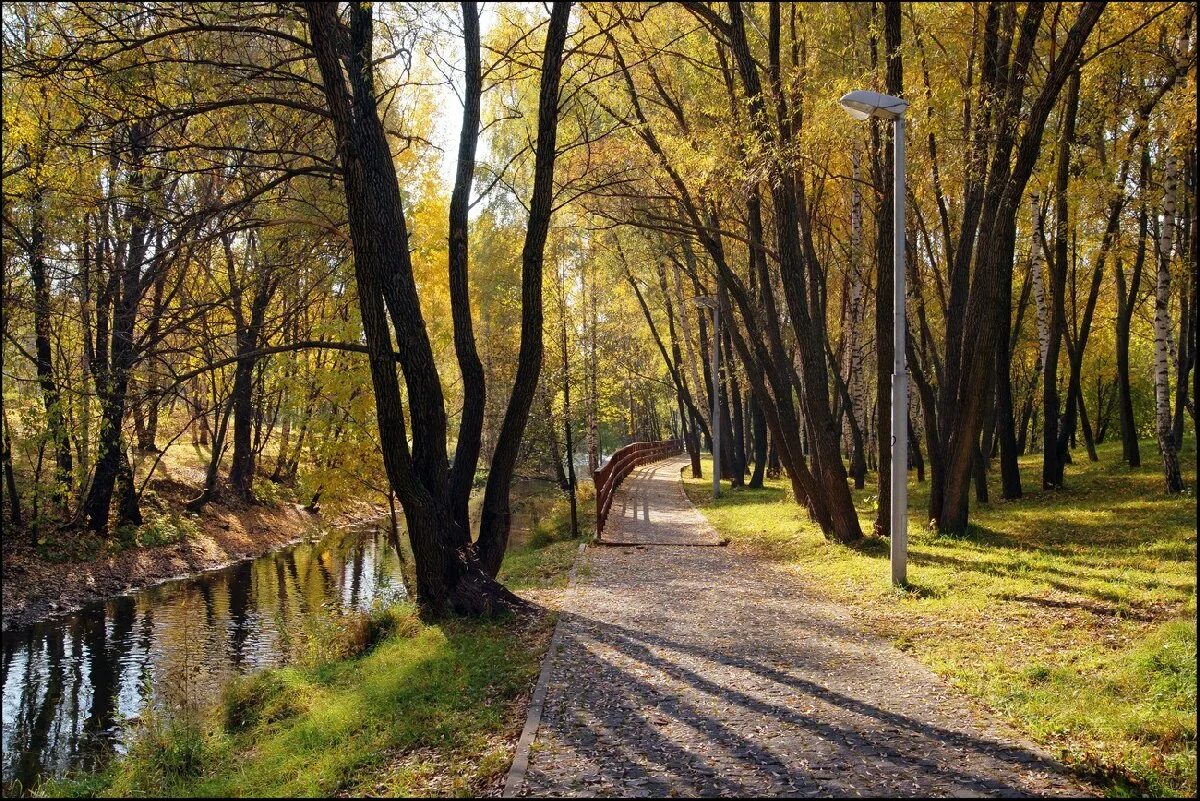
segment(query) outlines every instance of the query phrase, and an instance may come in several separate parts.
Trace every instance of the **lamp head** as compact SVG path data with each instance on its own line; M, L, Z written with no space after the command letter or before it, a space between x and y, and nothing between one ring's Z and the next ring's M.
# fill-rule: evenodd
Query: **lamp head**
M839 100L839 104L854 118L860 120L865 120L871 117L890 120L894 120L902 116L908 105L908 101L901 98L865 90L855 90L846 94Z

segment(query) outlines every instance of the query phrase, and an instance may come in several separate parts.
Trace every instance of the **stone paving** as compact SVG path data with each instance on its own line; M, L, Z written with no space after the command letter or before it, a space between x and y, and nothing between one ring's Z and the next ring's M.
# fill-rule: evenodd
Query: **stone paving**
M553 661L543 714L520 794L534 796L972 796L1093 795L1053 761L980 712L918 662L857 627L842 608L822 600L795 577L731 548L656 546L590 547L582 555L578 581L565 600L560 645ZM716 535L683 495L678 476L686 460L670 460L627 479L623 492L650 500L650 517L612 514L606 533L619 539L636 525L636 539L706 545Z

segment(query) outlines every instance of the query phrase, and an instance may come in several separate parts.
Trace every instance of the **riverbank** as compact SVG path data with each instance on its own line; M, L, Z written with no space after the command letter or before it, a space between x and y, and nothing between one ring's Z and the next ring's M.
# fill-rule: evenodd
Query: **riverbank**
M166 712L144 717L128 754L101 771L43 784L35 790L45 795L168 796L351 796L497 795L512 757L569 572L583 540L570 538L561 494L550 485L527 486L516 496L517 525L499 579L540 608L532 614L511 620L422 622L408 603L342 616L302 635L316 639L299 650L308 655L292 664L233 680L217 704L199 706L185 701L191 695L170 681L158 689Z
M387 514L386 508L362 502L327 519L305 511L300 505L278 501L234 507L212 502L200 516L186 516L175 511L149 511L146 525L124 537L102 540L83 530L72 534L71 548L50 551L20 542L6 542L3 554L3 630L75 610L86 604L192 574L216 569L319 535L323 529L361 524Z
M858 623L891 641L1062 759L1118 795L1194 795L1196 790L1196 499L1190 492L1172 498L1163 492L1161 466L1153 459L1136 471L1120 464L1120 442L1100 445L1098 463L1090 463L1082 453L1068 469L1067 489L1047 493L1036 488L1041 455L1022 457L1026 496L1015 502L972 503L972 528L962 537L940 536L920 523L926 516L928 484L910 481L908 589L899 593L888 585L888 541L872 538L856 549L827 541L794 502L784 481L768 481L762 490L726 490L714 504L708 479L684 479L688 495L735 549L746 549L774 561L830 599L848 608ZM870 486L853 494L865 532L871 529L876 491ZM1190 440L1181 451L1186 484L1195 486L1195 448ZM1143 453L1154 453L1154 443L1146 442Z

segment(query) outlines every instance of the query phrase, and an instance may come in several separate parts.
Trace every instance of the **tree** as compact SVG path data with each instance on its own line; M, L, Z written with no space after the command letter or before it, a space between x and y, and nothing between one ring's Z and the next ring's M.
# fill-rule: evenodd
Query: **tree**
M508 495L518 448L541 367L542 256L549 219L561 60L569 16L569 4L556 5L552 12L543 60L534 191L523 259L522 342L516 382L493 458L478 541L473 549L469 532L457 514L446 455L446 420L441 385L421 310L408 249L408 233L394 165L378 110L372 63L372 8L352 5L348 40L342 37L335 7L319 3L306 3L309 29L337 139L354 250L361 319L368 344L381 444L389 480L404 509L415 557L418 601L430 611L491 615L523 603L494 580L506 545L510 522ZM412 424L413 445L410 452L402 400L393 364L389 318L395 332ZM478 37L478 28L469 24L463 28L466 38ZM468 135L460 145L473 146Z

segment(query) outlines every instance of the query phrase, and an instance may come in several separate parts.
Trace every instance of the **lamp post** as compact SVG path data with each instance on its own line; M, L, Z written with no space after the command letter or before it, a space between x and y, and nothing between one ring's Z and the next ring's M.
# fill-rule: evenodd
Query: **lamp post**
M720 498L721 455L720 444L719 367L720 362L719 335L720 313L718 299L710 295L694 299L697 306L711 309L713 321L713 338L712 351L710 355L711 369L712 403L711 419L713 464L713 499Z
M891 460L890 555L892 584L899 586L906 584L907 529L907 378L905 351L905 144L904 113L909 103L901 98L869 91L858 90L846 94L838 102L854 119L865 120L872 117L892 121L894 133L893 284L893 330L894 352L891 391Z

